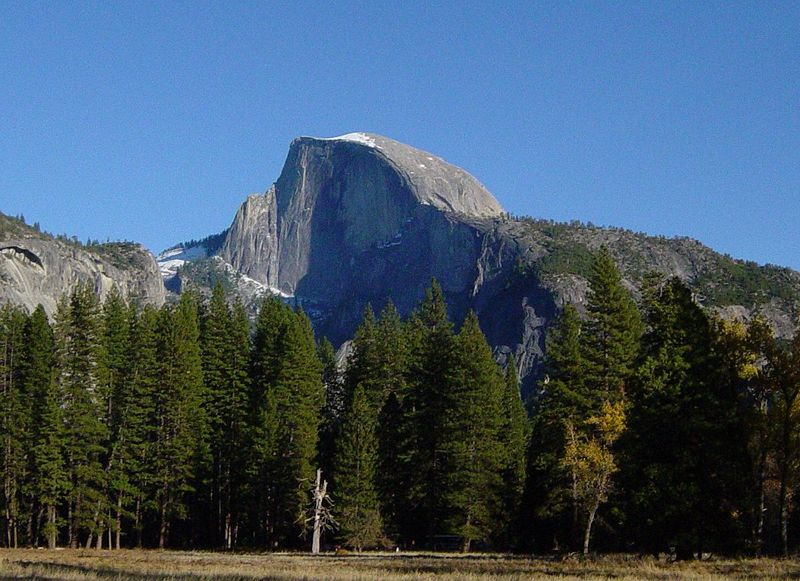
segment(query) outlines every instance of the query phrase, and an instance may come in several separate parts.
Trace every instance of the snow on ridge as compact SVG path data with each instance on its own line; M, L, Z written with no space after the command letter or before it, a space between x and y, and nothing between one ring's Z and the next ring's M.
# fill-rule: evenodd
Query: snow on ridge
M261 296L268 293L286 299L294 298L294 295L287 293L269 285L260 282L246 275L235 269L232 265L225 261L220 257L216 255L215 259L221 263L226 271L233 276L240 288L244 285L252 288L254 295Z
M381 149L377 144L372 136L362 132L354 132L335 137L327 138L317 138L322 141L347 141L362 144L372 148Z
M159 254L156 258L162 278L170 278L176 275L179 268L188 262L207 257L207 251L204 246L200 245L189 248L178 246L168 249Z

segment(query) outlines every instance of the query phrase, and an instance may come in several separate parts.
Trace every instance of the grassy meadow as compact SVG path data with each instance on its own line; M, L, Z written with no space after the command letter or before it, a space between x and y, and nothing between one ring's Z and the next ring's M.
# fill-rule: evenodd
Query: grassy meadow
M201 552L155 551L28 550L0 550L0 579L82 580L147 579L177 581L274 579L287 581L316 579L350 581L380 580L454 580L593 579L655 580L680 579L704 580L721 579L748 579L769 580L800 578L800 561L769 559L721 560L712 559L699 562L672 563L662 560L623 556L609 556L585 559L572 558L560 559L498 555L465 555L418 553L374 553L312 556L307 554L272 553L256 554L232 554Z

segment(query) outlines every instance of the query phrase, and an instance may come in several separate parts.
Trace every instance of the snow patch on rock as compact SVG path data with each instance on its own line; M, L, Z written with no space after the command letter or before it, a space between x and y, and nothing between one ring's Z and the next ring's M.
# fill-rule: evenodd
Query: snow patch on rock
M381 149L374 140L374 138L367 134L362 132L354 132L335 137L327 138L317 138L322 141L347 141L361 144L372 148Z
M156 258L162 278L167 279L174 277L177 273L178 269L188 262L200 259L207 257L207 251L204 246L200 245L189 248L185 248L182 246L177 246L166 250L159 254Z

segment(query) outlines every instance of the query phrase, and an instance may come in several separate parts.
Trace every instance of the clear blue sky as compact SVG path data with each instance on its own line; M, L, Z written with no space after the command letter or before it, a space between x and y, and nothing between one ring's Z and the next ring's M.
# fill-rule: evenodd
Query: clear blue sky
M173 243L223 230L246 195L265 190L278 176L290 141L297 135L331 136L354 131L377 132L430 151L474 173L510 212L560 220L575 219L668 235L689 235L736 257L800 267L800 2L455 2L451 3L395 2L6 2L0 3L0 210L41 222L46 229L86 237L139 240L156 252Z

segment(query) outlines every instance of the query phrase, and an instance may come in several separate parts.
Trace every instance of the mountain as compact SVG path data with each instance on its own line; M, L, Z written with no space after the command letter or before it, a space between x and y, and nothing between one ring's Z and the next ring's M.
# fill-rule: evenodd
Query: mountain
M0 303L9 302L22 305L32 311L40 302L50 316L54 313L60 297L78 282L89 282L101 296L105 296L115 286L124 294L144 303L162 304L165 299L165 289L154 257L141 245L123 242L85 245L64 236L55 237L25 224L22 220L0 214Z
M405 315L418 303L434 276L441 284L455 321L474 308L500 362L513 352L521 374L529 388L540 367L546 328L563 304L571 302L583 308L592 253L605 244L619 263L627 285L635 294L648 271L679 276L694 289L698 303L725 316L745 319L757 310L765 314L782 337L789 336L795 328L800 302L800 274L787 268L757 265L721 255L692 239L655 237L622 229L509 216L489 191L467 172L431 154L375 134L353 133L334 138L299 137L292 142L279 179L263 194L250 195L240 207L229 229L217 235L175 247L158 257L169 288L177 291L183 283L207 288L219 280L253 307L264 294L277 294L302 306L311 316L317 332L339 345L351 337L368 301L378 310L390 298Z

